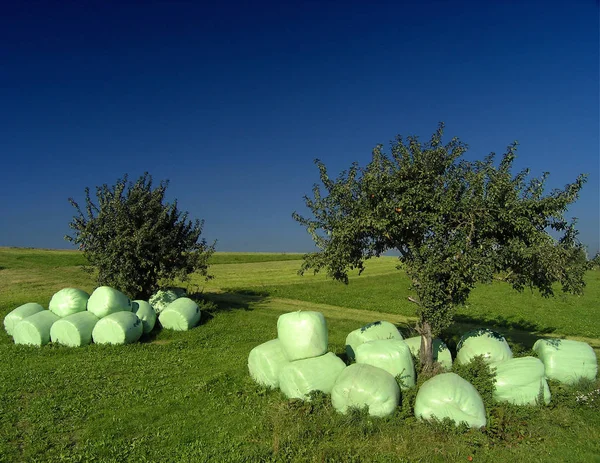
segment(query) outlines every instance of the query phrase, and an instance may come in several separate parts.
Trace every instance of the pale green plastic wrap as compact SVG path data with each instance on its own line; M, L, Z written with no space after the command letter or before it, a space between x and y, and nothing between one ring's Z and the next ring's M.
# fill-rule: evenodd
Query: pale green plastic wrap
M143 326L143 332L147 333L151 332L155 325L157 317L156 313L148 302L141 300L133 300L132 303L132 312L135 313L142 322Z
M278 338L280 339L282 348L289 361L301 360L301 359L321 356L327 352L328 342L328 334L326 322L322 313L311 311L300 311L283 314L278 319L277 326Z
M572 340L550 339L540 339L534 344L533 349L544 364L546 378L553 379L568 384L573 384L582 379L586 379L595 380L597 373L597 360L595 352L588 343Z
M75 313L82 312L86 310L88 300L90 296L88 293L82 290L74 288L64 288L53 295L49 304L49 310L51 311L60 317L65 317Z
M133 312L120 311L104 317L97 322L92 333L93 342L99 344L109 344L122 345L136 342L141 336L143 332L143 326L141 320Z
M346 367L345 363L331 351L321 356L294 361L289 363L282 368L279 376L279 386L282 392L289 398L296 398L306 400L310 399L308 396L311 391L320 391L327 394L331 392L337 378Z
M178 298L186 296L186 292L180 288L171 288L171 289L158 290L155 294L150 297L148 302L154 310L157 315L167 308L168 305L173 302Z
M361 408L368 407L369 415L381 417L391 415L399 405L400 397L400 389L394 377L384 370L367 364L352 364L344 369L339 375L331 392L332 406L341 413L346 414L350 408Z
M346 339L346 352L349 359L354 361L355 355L355 351L358 346L366 342L378 340L393 339L403 340L402 336L396 327L392 323L385 321L376 321L351 332Z
M52 342L71 347L78 347L90 344L92 340L92 333L95 326L100 319L90 312L86 311L72 314L60 319L53 324L50 331L50 335Z
M486 413L481 396L472 384L454 373L444 373L435 376L423 383L418 392L415 400L414 411L416 418L427 420L435 418L441 421L445 418L449 418L457 424L465 421L471 428L478 428L486 425Z
M283 350L279 339L273 339L257 346L251 350L248 359L248 367L250 375L257 383L271 388L275 388L279 387L279 375L282 368L290 363L287 359Z
M439 363L443 367L448 370L452 368L452 355L446 344L440 338L433 338L433 357L434 361ZM412 354L417 358L419 358L421 345L421 336L416 336L404 340L408 346Z
M43 310L32 315L22 320L14 327L13 336L15 344L22 344L27 345L42 346L50 342L50 333L52 325L61 318L49 310Z
M402 383L401 389L407 389L414 387L416 378L414 365L411 353L409 347L403 340L393 339L383 340L369 341L358 346L355 351L356 363L361 364L366 364L383 369L389 373L394 377L400 376Z
M550 391L545 376L545 371L543 363L539 359L532 357L524 357L511 359L501 362L490 365L496 369L496 378L495 389L493 395L496 400L508 402L518 405L535 405L542 392L544 403L549 404L551 397Z
M199 323L201 316L201 312L198 305L192 300L186 297L181 297L171 303L159 314L158 318L163 328L179 331L186 331L194 327Z
M7 334L12 336L14 331L14 327L21 321L26 318L37 313L45 310L40 304L34 303L26 303L16 308L6 315L4 319L4 326Z
M511 359L513 356L512 352L505 338L499 333L486 329L477 329L464 334L457 346L457 355L456 359L459 364L464 364L469 363L475 356L483 356L484 361L487 363L499 362Z
M131 300L124 294L117 290L107 286L103 286L95 289L88 300L87 306L87 310L91 312L99 318L102 318L114 313L125 311L131 312Z

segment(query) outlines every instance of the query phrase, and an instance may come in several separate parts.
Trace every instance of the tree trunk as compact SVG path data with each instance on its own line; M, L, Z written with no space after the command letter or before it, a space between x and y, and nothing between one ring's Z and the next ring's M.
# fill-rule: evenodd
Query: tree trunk
M418 330L421 335L421 344L420 353L421 371L430 371L433 367L433 343L432 336L431 327L429 323L423 320L419 324Z

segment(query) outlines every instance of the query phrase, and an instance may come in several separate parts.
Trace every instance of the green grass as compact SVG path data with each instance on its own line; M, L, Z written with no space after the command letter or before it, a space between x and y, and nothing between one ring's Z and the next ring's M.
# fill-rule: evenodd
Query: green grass
M247 253L225 252L215 252L210 259L210 264L230 264L241 263L264 262L279 261L298 260L302 258L302 254L292 253Z
M488 410L490 426L484 432L420 423L403 410L388 419L375 419L356 413L345 416L335 413L327 399L319 398L312 404L287 400L280 393L256 386L247 375L247 355L253 347L275 337L278 315L299 309L323 311L328 323L331 350L341 355L348 332L375 318L384 317L401 324L413 310L406 300L408 283L395 268L395 259L374 260L362 277L353 277L348 287L327 281L323 275L301 277L295 274L300 261L226 263L213 265L218 278L205 285L205 294L219 305L204 314L202 325L188 332L155 331L134 346L91 346L75 349L49 345L39 349L15 346L4 331L0 329L0 457L0 462L98 462L295 461L369 461L418 462L475 461L580 462L597 461L600 454L600 408L580 405L575 399L579 389L552 385L553 406L541 408L493 407ZM517 317L580 336L597 333L599 274L590 272L584 304L539 299L549 307L536 308L533 295L517 295L512 301L502 287L482 287L474 293L469 314L473 318ZM17 251L13 251L12 265L0 271L0 317L22 302L35 301L46 304L55 291L69 285L92 291L95 283L78 267L56 265L65 258L62 252L44 251L44 264L37 265L34 251L27 267ZM553 305L565 303L569 311L564 320L558 315L563 306L550 310ZM0 249L0 267L5 260L5 249ZM600 386L597 382L581 389ZM477 303L482 309L471 310Z

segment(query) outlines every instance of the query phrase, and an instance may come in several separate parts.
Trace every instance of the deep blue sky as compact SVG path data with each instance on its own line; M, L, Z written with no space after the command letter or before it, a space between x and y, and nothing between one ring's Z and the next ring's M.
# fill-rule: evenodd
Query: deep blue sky
M321 158L335 175L355 160L364 165L377 142L386 144L397 134L429 137L440 121L445 121L447 137L458 136L471 147L466 158L480 158L492 151L501 154L512 140L520 141L518 168L530 167L535 175L550 171L549 188L562 187L581 173L591 174L579 200L567 215L578 217L582 240L594 252L599 246L599 10L596 0L552 1L416 1L406 2L215 2L209 6L196 2L2 2L0 9L0 246L70 247L63 239L74 211L66 200L70 195L83 202L83 188L114 182L125 173L135 178L147 170L157 179L170 179L169 198L178 198L181 208L206 221L204 237L219 240L220 251L305 251L313 248L307 232L290 217L293 210L304 211L302 197L319 178L312 159Z

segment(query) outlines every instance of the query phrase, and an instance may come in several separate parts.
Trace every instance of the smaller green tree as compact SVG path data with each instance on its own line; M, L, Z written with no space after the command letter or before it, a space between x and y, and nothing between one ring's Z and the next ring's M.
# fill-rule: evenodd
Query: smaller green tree
M176 201L172 203L165 202L165 194L169 181L163 181L154 189L151 175L146 172L135 183L129 182L127 174L112 186L105 184L96 188L97 204L92 201L89 188L85 189L85 210L72 197L68 200L78 212L68 226L74 231L71 235L64 236L66 240L78 246L90 264L86 269L91 272L97 270L97 284L111 286L136 299L146 299L159 288L160 283L177 279L185 282L193 272L208 278L208 260L214 251L215 243L208 245L205 239L200 240L204 221L188 221L188 212L179 212Z

